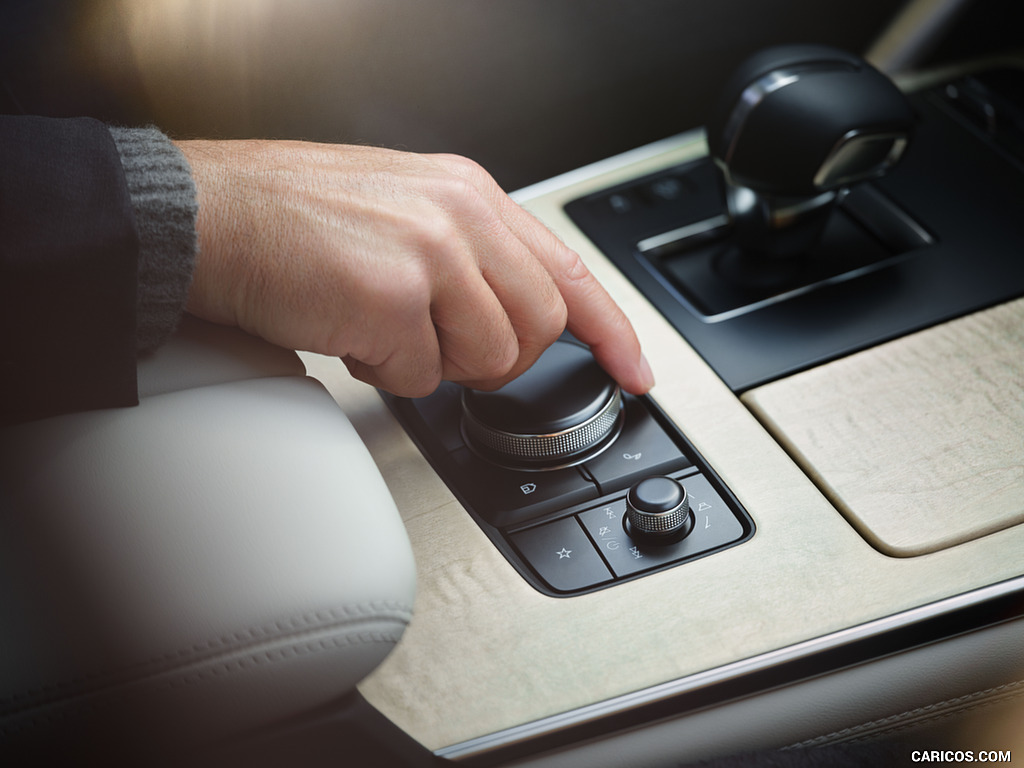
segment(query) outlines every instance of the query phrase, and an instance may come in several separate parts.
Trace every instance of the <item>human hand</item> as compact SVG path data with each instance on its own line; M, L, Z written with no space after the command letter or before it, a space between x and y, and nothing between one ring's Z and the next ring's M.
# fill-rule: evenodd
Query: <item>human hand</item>
M464 158L447 155L424 155L366 147L273 141L177 141L191 165L199 199L199 255L186 309L201 318L238 327L282 346L340 357L356 378L402 396L423 396L433 391L443 378L481 389L495 389L525 371L566 327L592 349L596 359L629 393L647 392L654 381L630 322L577 256L533 217L512 201L480 166Z

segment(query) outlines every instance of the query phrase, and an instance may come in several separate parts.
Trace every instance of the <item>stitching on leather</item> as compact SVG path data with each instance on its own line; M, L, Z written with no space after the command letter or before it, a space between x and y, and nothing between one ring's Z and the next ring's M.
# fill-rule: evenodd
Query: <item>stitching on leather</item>
M210 667L171 678L160 683L161 688L174 688L192 685L251 667L275 663L289 659L337 649L348 646L381 643L395 643L399 639L400 631L394 632L379 631L362 633L357 636L334 637L296 643L289 646L277 647L246 656L219 662Z
M366 631L353 636L321 638L293 643L289 646L276 647L246 656L218 662L206 669L196 670L179 677L172 677L158 683L157 688L164 689L195 685L207 680L300 656L326 652L350 646L383 643L393 645L398 642L404 629L404 624L400 627L396 627L391 631ZM0 725L0 737L25 731L43 724L53 724L66 720L74 711L81 712L83 707L44 711L26 719ZM98 706L96 702L89 702L83 709L94 710L111 702L101 701ZM101 694L114 688L116 684L105 689L95 689L83 695ZM193 661L193 665L207 664L211 659ZM164 670L148 677L158 677L172 670ZM146 678L135 678L129 682L136 684ZM4 714L18 717L19 711ZM51 701L32 706L46 706ZM31 707L20 709L22 714ZM321 631L330 627L320 627L317 631ZM377 620L377 616L368 620Z
M876 737L881 733L894 734L927 723L932 723L1024 696L1024 679L974 692L863 723L789 745L782 749L794 749L819 746L839 742L854 742Z
M46 705L57 699L88 694L126 682L146 679L174 669L177 665L194 665L226 651L244 653L245 647L283 639L289 635L319 631L334 626L341 628L349 624L367 620L398 621L404 626L411 619L412 607L400 601L376 601L308 612L266 624L242 629L155 657L127 668L114 671L99 671L63 681L59 681L0 698L0 716L9 716L33 707Z

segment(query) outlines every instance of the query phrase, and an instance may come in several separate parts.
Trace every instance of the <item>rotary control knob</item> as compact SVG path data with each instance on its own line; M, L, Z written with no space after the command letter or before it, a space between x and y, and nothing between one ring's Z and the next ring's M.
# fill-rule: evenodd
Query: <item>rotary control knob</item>
M599 366L585 347L569 341L558 341L545 351L531 368L515 380L492 392L465 389L462 398L461 430L467 445L479 455L494 463L511 468L543 470L579 464L603 450L615 439L622 425L622 394L620 388Z
M650 544L668 544L681 540L693 529L694 517L690 510L688 495L682 484L672 478L661 476L653 476L640 481L629 490L626 500L626 517L627 533L634 538Z

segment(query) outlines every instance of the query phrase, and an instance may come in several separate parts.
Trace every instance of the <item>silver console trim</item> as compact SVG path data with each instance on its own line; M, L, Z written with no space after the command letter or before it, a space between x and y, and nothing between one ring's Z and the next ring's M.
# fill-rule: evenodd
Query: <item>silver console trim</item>
M530 469L528 465L520 465L515 462L544 462L543 469L555 469L582 463L604 450L621 429L624 410L621 388L616 385L607 401L597 413L580 423L556 432L534 434L510 432L489 426L478 419L466 406L464 399L460 429L467 446L476 452L479 447L494 452L494 456L481 455L486 460L493 462L501 458L508 460L513 468L519 470ZM566 462L554 466L551 462Z
M775 92L798 82L808 66L776 70L765 74L745 88L728 118L723 133L723 143L726 147L723 159L726 168L732 162L737 140L749 117L765 98Z
M625 713L635 709L731 681L821 653L902 629L992 600L1024 592L1024 575L1009 580L941 600L773 651L567 712L455 744L435 751L436 756L458 761L479 757L487 753L608 717Z
M596 177L657 158L666 153L695 142L706 142L705 132L702 127L689 130L681 133L595 162L511 192L510 197L518 203L559 191L576 184L585 183L591 184ZM701 154L707 154L705 149Z
M730 224L730 219L725 213L695 223L674 229L658 235L652 236L638 242L636 247L639 252L646 255L656 251L666 246L670 246L689 239L702 236L712 236L726 229Z
M902 133L874 133L866 131L854 130L844 135L832 149L814 177L814 186L820 189L834 189L847 185L882 176L899 161L909 143L909 137ZM880 141L889 142L889 150L883 161L868 169L853 173L841 171L844 163L851 155L855 155L861 148L871 143Z

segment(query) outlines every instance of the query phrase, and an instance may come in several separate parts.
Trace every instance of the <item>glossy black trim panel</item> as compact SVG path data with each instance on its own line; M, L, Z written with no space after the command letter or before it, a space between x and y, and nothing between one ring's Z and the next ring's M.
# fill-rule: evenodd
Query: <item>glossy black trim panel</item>
M706 312L651 266L651 253L679 235L703 230L710 239L722 235L724 198L717 170L708 160L699 160L568 202L566 212L578 227L607 255L737 393L891 339L1024 295L1024 259L1020 259L1020 243L1024 241L1024 174L1001 147L963 121L953 119L942 87L910 97L919 118L916 137L898 167L871 186L914 224L911 229L923 234L918 248L874 261L831 279L819 280L807 290L791 290L780 301L767 301L738 311ZM857 232L866 243L872 241L877 233Z
M458 386L445 382L433 396L413 400L379 393L433 468L500 552L535 589L554 598L585 594L681 565L747 541L755 533L754 521L701 455L649 397L624 396L625 425L609 448L582 464L546 471L510 470L493 465L476 455L463 443L458 426ZM628 537L620 508L630 484L650 475L670 475L694 486L697 523L688 537L663 547L645 545ZM607 526L593 526L594 514L608 514Z

